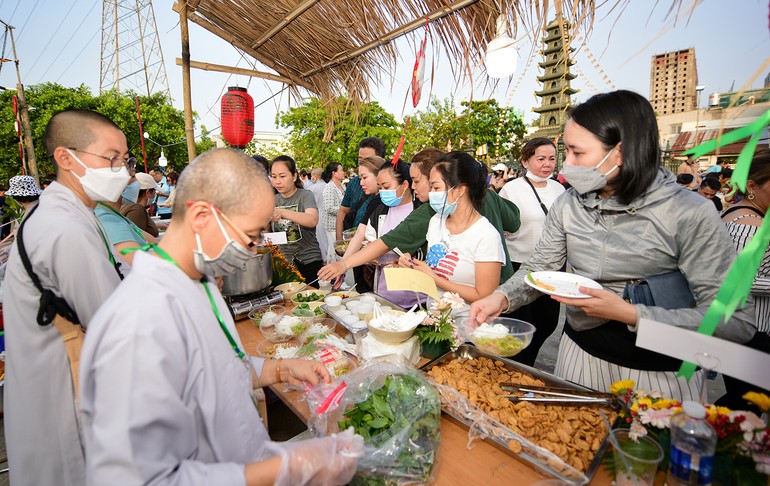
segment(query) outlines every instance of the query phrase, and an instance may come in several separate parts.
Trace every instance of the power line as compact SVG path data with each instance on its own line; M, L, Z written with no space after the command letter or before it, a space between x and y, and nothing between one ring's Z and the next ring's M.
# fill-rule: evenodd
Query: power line
M63 72L59 76L59 77L54 81L58 83L61 78L74 64L74 62L82 53L89 45L93 40L102 30L98 29L85 44L83 47L73 59L71 62L67 63L67 66Z
M40 2L40 0L36 0L36 2L29 14L27 18L21 28L19 32L19 35L17 40L21 40L22 37L25 31L25 29L28 24L30 19L34 14L34 13Z
M40 77L42 82L44 80L45 76L51 68L56 60L58 60L61 55L64 51L69 45L72 40L73 40L74 36L71 36L59 52L53 59L44 73ZM100 2L96 1L92 6L88 13L84 16L79 25L76 27L75 32L78 32L87 19L93 10Z
M13 11L9 19L8 20L8 24L12 24L12 21L15 14L18 8L21 3L21 1L19 1Z
M61 28L66 22L66 20L73 9L77 2L73 2L64 17L61 21L57 27L55 31L49 39L47 43L43 48L38 56L30 67L27 72L28 77L38 62L46 52L51 43Z

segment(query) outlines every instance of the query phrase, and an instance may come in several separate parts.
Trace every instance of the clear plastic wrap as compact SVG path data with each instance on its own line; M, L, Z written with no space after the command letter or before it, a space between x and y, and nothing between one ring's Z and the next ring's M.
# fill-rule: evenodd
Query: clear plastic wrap
M338 381L331 385L320 385L311 390L307 397L311 415L308 425L315 435L323 436L335 433L351 425L365 440L364 457L359 460L357 473L351 484L356 485L396 485L432 482L436 455L439 443L440 401L437 392L422 373L406 365L387 361L374 360L344 376L344 382Z
M544 448L540 447L521 436L490 416L455 389L449 386L436 383L429 375L425 375L440 395L442 406L447 413L469 427L467 448L472 448L473 441L490 439L496 442L506 445L510 450L528 460L532 458L531 463L544 466L542 468L547 474L554 475L575 484L584 484L590 482L585 474L564 462L560 457Z

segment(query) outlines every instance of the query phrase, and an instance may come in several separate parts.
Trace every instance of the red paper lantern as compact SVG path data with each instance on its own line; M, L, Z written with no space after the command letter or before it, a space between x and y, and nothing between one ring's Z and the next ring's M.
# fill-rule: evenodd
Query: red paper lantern
M254 101L245 88L235 87L229 87L227 93L222 97L221 106L221 125L223 137L229 144L235 148L243 148L253 139L254 133Z

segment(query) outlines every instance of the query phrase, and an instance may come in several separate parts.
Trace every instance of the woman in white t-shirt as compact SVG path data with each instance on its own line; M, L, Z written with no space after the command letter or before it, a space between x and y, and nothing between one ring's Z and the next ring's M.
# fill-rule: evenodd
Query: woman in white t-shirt
M521 163L525 171L524 176L507 183L499 192L500 196L511 201L519 208L521 224L520 229L506 238L509 254L515 271L532 256L542 233L548 211L553 203L565 190L561 184L551 178L556 165L556 147L549 138L539 137L528 141L521 149ZM512 313L512 317L529 322L536 327L536 332L530 345L514 359L530 366L534 365L539 349L556 328L558 323L560 304L546 294Z
M398 260L401 266L417 269L432 277L441 290L457 293L466 301L470 303L491 294L497 286L502 266L505 260L500 235L487 219L480 214L487 188L487 168L465 152L456 151L445 154L436 161L430 173L430 184L429 203L436 213L430 220L427 235L428 254L425 262L417 260L406 254Z

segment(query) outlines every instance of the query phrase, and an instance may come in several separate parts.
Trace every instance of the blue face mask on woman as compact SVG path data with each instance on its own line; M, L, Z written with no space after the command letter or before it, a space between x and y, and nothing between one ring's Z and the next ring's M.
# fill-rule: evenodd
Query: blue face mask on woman
M439 215L450 216L456 211L459 199L452 203L448 203L448 190L446 191L434 191L429 193L429 203L432 209Z
M400 205L402 201L404 195L407 189L405 189L401 196L397 196L397 189L383 189L379 191L380 200L383 204L389 207L394 207Z

